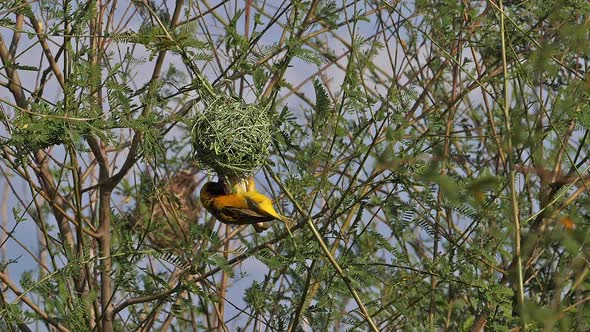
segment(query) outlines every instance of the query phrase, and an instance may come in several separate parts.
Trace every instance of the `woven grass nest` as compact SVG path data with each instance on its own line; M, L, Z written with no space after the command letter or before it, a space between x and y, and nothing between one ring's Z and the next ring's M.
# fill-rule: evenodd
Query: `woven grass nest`
M237 100L225 98L218 98L207 106L205 110L201 111L196 110L191 134L194 158L203 165L223 175L232 176L250 173L265 163L269 155L269 149L272 137L271 133L270 120L267 110L254 105L245 104Z

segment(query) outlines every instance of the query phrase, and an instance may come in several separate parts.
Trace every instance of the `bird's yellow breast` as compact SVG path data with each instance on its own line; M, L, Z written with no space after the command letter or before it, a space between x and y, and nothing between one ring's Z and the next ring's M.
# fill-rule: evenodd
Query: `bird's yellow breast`
M234 208L245 209L249 208L247 202L244 196L239 194L233 194L229 195L225 195L214 198L213 203L214 208L219 209L223 209L229 207Z

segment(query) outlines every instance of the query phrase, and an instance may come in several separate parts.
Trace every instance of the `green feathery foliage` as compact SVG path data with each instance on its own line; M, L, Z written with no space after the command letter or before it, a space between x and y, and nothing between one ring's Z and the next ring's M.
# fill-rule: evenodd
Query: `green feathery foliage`
M133 1L14 1L0 1L0 210L0 330L113 331L145 330L406 331L585 331L590 329L589 280L590 207L588 142L590 135L588 5L584 0L465 2L451 1L285 1L281 2ZM254 175L258 190L271 198L277 211L295 221L289 235L283 223L273 222L265 233L220 223L198 204L198 188L211 178L210 169L226 178ZM176 175L191 166L191 178L172 187Z

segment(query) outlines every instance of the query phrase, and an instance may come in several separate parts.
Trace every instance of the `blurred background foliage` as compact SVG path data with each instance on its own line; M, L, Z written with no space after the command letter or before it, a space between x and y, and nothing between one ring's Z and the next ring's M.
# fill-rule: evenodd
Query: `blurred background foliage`
M68 331L238 331L438 330L459 331L505 330L582 331L590 329L588 247L590 166L587 140L590 123L588 65L590 8L586 0L514 1L297 1L103 0L17 1L0 2L0 184L0 329ZM198 188L213 175L192 160L190 131L208 91L252 104L266 105L273 124L270 158L255 176L260 191L274 198L279 211L297 222L290 237L281 222L260 235L247 227L232 228L215 221L197 202Z

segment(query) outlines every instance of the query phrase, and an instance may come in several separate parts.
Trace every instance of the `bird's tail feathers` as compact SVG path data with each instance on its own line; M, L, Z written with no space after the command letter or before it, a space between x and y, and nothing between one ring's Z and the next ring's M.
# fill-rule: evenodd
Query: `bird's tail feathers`
M289 229L295 226L295 221L287 217L283 216L281 216L280 221L282 221Z

